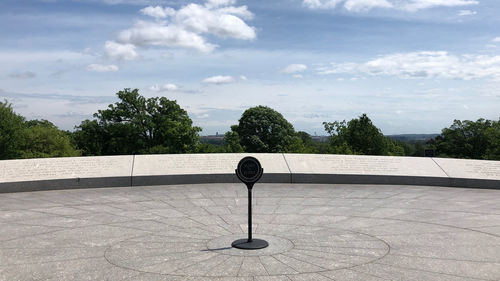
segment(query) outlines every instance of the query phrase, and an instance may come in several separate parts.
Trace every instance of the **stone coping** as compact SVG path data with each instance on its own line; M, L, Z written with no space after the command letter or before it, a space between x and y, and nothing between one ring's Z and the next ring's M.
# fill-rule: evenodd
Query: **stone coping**
M492 161L434 158L311 154L262 154L240 153L238 154L197 154L114 156L53 158L0 161L0 192L11 192L62 189L131 186L213 183L231 183L238 182L234 171L239 160L246 156L255 156L262 164L265 173L260 182L269 183L374 184L419 185L485 188L500 188L500 161Z

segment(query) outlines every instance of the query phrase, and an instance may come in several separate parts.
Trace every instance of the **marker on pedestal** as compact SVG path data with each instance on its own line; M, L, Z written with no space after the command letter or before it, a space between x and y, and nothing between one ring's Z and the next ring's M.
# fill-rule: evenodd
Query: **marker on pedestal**
M265 248L269 245L267 241L260 239L253 239L252 234L252 189L255 183L262 177L263 173L263 169L260 163L256 158L248 156L243 158L238 164L236 171L236 175L242 182L246 184L248 191L248 239L238 239L232 243L232 247L241 249L252 250Z

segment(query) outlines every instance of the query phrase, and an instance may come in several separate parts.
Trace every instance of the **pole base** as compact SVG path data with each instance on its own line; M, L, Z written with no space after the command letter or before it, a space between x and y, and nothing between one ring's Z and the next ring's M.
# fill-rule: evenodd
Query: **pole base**
M249 239L237 239L239 240L235 240L232 244L232 247L240 249L249 250L253 250L266 248L269 245L267 241L259 239L253 239L249 243Z

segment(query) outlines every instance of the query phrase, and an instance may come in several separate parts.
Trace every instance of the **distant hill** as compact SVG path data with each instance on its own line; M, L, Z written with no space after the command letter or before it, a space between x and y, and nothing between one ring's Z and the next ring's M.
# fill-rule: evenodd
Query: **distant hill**
M400 134L398 135L387 135L390 139L400 141L406 142L423 141L427 141L438 136L440 134Z

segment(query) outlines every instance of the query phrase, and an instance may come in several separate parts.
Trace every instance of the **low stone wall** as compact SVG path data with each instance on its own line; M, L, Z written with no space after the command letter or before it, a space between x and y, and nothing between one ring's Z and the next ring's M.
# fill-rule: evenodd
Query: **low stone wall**
M0 161L0 192L12 192L80 188L115 187L180 184L215 183L227 183L238 182L234 171L240 159L246 156L254 156L260 161L264 169L264 175L260 182L269 183L318 183L341 184L380 184L421 185L482 188L500 188L500 161L490 161L432 158L339 155L295 154L248 154L197 154L114 156L13 160Z

